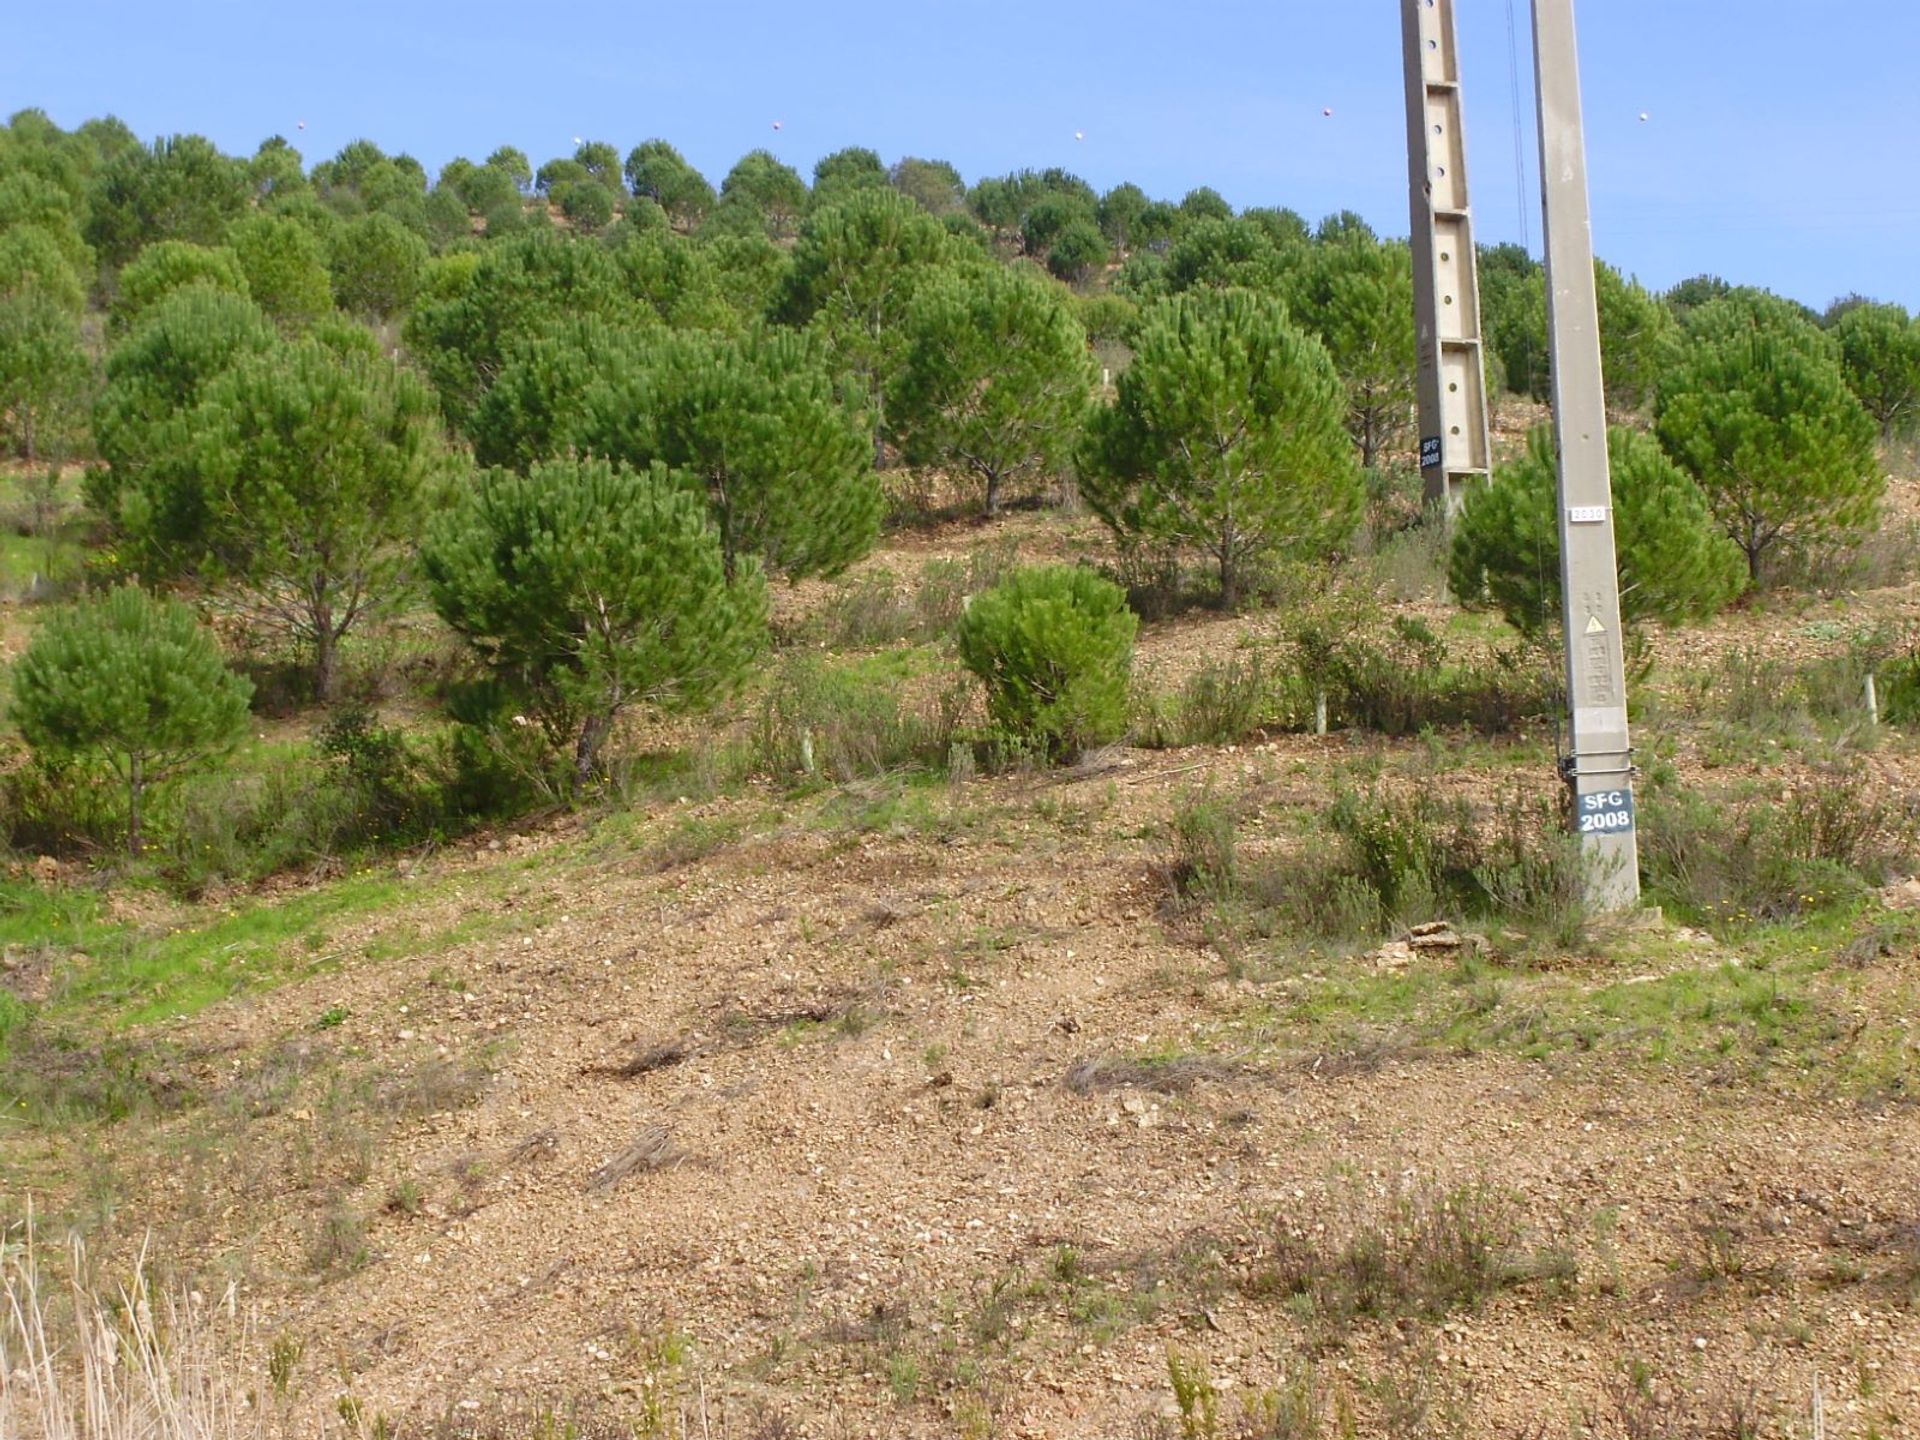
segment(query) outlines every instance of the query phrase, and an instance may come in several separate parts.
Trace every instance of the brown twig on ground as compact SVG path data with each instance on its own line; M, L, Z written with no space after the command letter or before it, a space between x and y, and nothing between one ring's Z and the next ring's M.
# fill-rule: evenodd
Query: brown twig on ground
M595 1171L589 1178L588 1185L591 1190L600 1191L612 1188L633 1174L652 1172L679 1162L685 1153L672 1143L670 1131L664 1125L654 1124L644 1129L634 1142Z

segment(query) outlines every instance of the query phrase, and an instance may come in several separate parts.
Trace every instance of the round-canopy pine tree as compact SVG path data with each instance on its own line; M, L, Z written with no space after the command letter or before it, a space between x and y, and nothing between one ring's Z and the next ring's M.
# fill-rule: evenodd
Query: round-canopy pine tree
M1147 313L1137 336L1134 361L1118 382L1116 403L1093 416L1082 458L1082 494L1124 545L1152 542L1199 550L1213 561L1223 606L1238 605L1251 568L1267 558L1318 559L1348 543L1363 507L1363 484L1346 428L1347 396L1325 347L1289 324L1282 301L1244 290L1183 294Z
M697 709L721 694L743 674L764 645L768 597L757 564L750 558L738 562L730 579L698 488L659 465L643 472L591 458L536 463L526 476L503 470L486 471L430 529L422 559L434 606L498 679L527 703L554 743L571 745L577 781L593 777L616 718L631 706Z
M149 789L229 750L245 729L251 685L226 667L215 642L183 604L153 599L131 584L53 614L39 630L12 673L12 718L37 757L50 760L89 756L104 761L126 787L128 807L127 847L136 856L143 848L145 800Z

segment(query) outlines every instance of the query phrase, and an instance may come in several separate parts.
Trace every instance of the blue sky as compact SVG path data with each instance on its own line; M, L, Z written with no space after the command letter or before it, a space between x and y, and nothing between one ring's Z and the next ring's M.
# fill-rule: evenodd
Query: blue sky
M1397 0L1194 0L1180 4L919 0L708 3L452 0L185 0L169 7L96 0L85 4L13 7L0 57L0 109L39 105L63 125L114 112L145 136L193 129L238 152L279 131L318 161L362 134L429 165L513 142L538 161L571 151L575 135L631 145L660 134L717 180L744 151L764 145L802 169L844 144L949 159L971 179L1024 167L1067 166L1102 188L1129 179L1168 199L1208 183L1237 205L1286 204L1313 216L1352 207L1388 233L1406 232L1404 135ZM1706 269L1819 305L1853 289L1920 309L1919 8L1907 0L1583 0L1580 18L1599 251L1660 288ZM1515 0L1527 199L1517 181L1507 0L1460 0L1474 194L1483 240L1539 239L1527 0Z

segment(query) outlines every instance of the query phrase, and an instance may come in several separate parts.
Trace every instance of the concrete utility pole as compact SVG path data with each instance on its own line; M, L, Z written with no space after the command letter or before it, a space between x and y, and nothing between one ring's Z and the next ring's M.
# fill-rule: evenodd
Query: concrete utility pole
M1553 410L1559 470L1559 508L1568 702L1571 710L1571 752L1565 763L1586 870L1586 903L1600 911L1631 909L1639 900L1638 861L1603 379L1573 0L1533 0L1552 367Z
M1474 231L1470 207L1454 0L1402 0L1408 119L1411 232L1419 355L1420 464L1429 501L1444 501L1450 516L1460 509L1471 484L1489 477L1491 456Z

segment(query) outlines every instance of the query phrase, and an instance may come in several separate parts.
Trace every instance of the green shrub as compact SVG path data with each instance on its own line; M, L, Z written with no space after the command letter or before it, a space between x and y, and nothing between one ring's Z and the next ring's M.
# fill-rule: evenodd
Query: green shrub
M1843 735L1865 724L1864 680L1875 671L1885 642L1876 632L1856 635L1844 650L1800 661L1769 655L1757 647L1737 646L1727 652L1714 664L1688 674L1682 692L1692 713L1746 735L1788 744L1804 744L1824 736Z
M388 846L424 840L442 828L445 820L443 777L434 773L428 759L402 729L382 724L373 712L353 705L334 712L317 737L317 748L327 760L335 786L349 795L353 805L353 821L340 838L348 843Z
M995 725L1016 738L1039 745L1051 759L1067 758L1120 738L1126 729L1128 684L1138 623L1120 588L1087 568L1060 566L1019 571L975 598L960 621L957 638L961 659L986 687L989 714Z
M1326 817L1327 828L1340 843L1342 868L1374 901L1383 928L1398 922L1421 922L1446 913L1462 913L1479 908L1483 893L1476 875L1481 861L1481 843L1464 800L1448 800L1422 789L1403 799L1377 790L1338 793Z
M1304 1235L1294 1216L1275 1216L1262 1264L1250 1280L1253 1293L1310 1301L1314 1317L1324 1323L1347 1323L1361 1316L1387 1320L1409 1315L1436 1319L1456 1310L1472 1310L1504 1288L1566 1273L1564 1260L1524 1250L1513 1198L1478 1185L1449 1189L1396 1187L1384 1204L1354 1216L1334 1233Z
M1641 802L1640 854L1647 890L1676 914L1722 932L1737 932L1757 924L1791 921L1851 903L1911 862L1915 839L1911 819L1881 798L1875 783L1864 770L1835 768L1783 798L1768 794L1736 800L1660 786L1648 787Z
M544 729L521 712L514 691L495 679L459 681L448 688L444 703L453 726L448 738L449 766L447 805L452 813L474 819L507 818L561 802L571 789L567 766L550 745Z
M1920 646L1889 661L1879 669L1876 677L1883 720L1893 725L1910 726L1920 722Z
M787 661L775 676L756 714L752 743L755 768L782 780L823 779L843 783L908 767L934 768L945 764L967 700L966 691L950 682L919 698L903 693L903 677L874 664L835 665L810 656Z
M1652 619L1669 624L1711 617L1737 596L1745 584L1741 552L1718 527L1701 490L1648 436L1617 426L1608 435L1622 615L1628 625ZM1551 432L1542 426L1532 433L1526 457L1501 469L1497 484L1476 488L1454 530L1449 579L1461 603L1490 603L1521 633L1536 635L1559 628L1562 604L1557 469Z
M1309 613L1290 627L1287 639L1304 686L1327 697L1330 723L1401 737L1444 726L1466 725L1486 734L1509 734L1525 721L1546 718L1559 708L1559 680L1545 653L1523 644L1462 663L1451 662L1448 644L1420 617L1395 616L1384 626L1325 613Z
M1191 673L1173 693L1150 693L1140 697L1135 727L1138 743L1152 748L1234 744L1253 737L1269 727L1295 724L1301 711L1311 708L1310 696L1303 702L1292 676L1277 672L1263 654L1250 652L1227 661L1211 663Z
M80 756L40 756L22 764L6 766L0 774L0 814L7 846L17 853L58 856L104 849L122 842L126 817L114 774L102 760Z
M902 643L925 644L949 637L972 595L991 587L1018 567L1013 548L996 546L970 553L966 559L935 559L925 564L917 581L905 581L888 569L874 569L842 585L799 629L803 637L833 649L875 649Z
M153 599L132 585L57 613L43 625L14 669L12 717L35 755L54 764L94 758L115 774L127 795L126 845L137 856L143 845L143 812L148 789L208 762L235 745L246 724L249 685L226 668L215 641L183 604Z
M1234 893L1237 877L1237 821L1230 806L1213 795L1210 788L1183 800L1176 808L1171 825L1173 857L1168 873L1175 895L1188 899L1225 900Z
M195 898L220 885L254 883L274 875L295 872L324 873L339 864L343 837L354 831L355 796L333 783L328 769L308 753L276 756L245 769L229 768L197 780L180 791L152 859L171 890Z
M1167 876L1177 898L1226 906L1234 926L1260 936L1370 942L1407 926L1439 919L1495 919L1523 926L1532 934L1564 951L1585 939L1580 852L1558 807L1509 797L1498 806L1501 823L1484 827L1466 802L1421 791L1400 795L1379 788L1341 791L1293 845L1269 854L1241 854L1232 810L1205 793L1181 803L1173 816Z
M167 826L152 856L160 874L175 891L197 896L219 885L255 883L288 872L332 873L354 857L373 856L460 831L473 819L500 812L470 807L456 747L442 741L424 741L377 722L364 711L340 711L317 736L314 748L268 753L244 767L233 766L183 785L164 812Z

